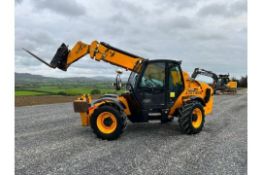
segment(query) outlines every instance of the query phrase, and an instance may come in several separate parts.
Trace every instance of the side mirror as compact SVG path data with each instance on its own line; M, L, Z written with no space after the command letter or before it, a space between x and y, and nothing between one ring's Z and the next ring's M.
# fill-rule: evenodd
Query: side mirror
M115 72L118 74L116 76L114 85L116 90L121 90L122 86L122 81L120 76L122 73L123 72L119 70Z

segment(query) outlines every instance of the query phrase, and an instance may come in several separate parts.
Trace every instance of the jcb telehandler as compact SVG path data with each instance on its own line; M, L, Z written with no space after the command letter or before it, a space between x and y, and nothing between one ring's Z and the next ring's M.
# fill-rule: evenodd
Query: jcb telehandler
M189 74L181 70L181 61L167 60L149 60L111 46L103 42L94 41L90 44L85 44L79 40L71 50L63 43L58 49L50 64L49 64L28 50L25 50L40 61L52 68L58 68L65 71L74 62L88 54L93 59L97 61L104 61L125 69L131 71L130 76L126 85L127 93L120 95L109 94L95 100L91 100L91 96L87 95L83 95L74 101L74 111L80 113L82 125L86 127L90 125L97 137L103 139L112 140L119 137L127 124L126 117L132 122L147 122L150 120L159 120L163 123L170 121L175 117L178 117L178 121L182 132L188 134L195 134L201 131L205 122L205 115L212 113L213 99L213 89L207 84L190 79Z
M237 82L229 79L229 74L220 74L218 75L211 71L205 70L206 69L195 68L195 69L191 76L192 79L196 79L198 75L203 75L209 77L213 79L213 82L211 86L212 86L214 90L214 94L216 94L217 91L224 93L236 94L237 92Z

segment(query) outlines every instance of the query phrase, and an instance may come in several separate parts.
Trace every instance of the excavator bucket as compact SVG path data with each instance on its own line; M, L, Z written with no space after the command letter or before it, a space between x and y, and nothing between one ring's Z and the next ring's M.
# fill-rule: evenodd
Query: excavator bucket
M59 48L58 48L56 53L52 59L50 63L50 64L45 61L30 51L26 49L24 49L25 51L35 58L41 62L45 64L51 68L58 68L64 71L66 71L68 67L67 62L67 58L70 51L67 46L66 46L63 42Z

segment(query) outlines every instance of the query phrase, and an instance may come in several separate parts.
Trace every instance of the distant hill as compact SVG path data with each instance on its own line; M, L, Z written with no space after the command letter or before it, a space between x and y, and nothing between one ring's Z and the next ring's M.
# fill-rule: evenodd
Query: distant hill
M106 84L110 84L110 85L114 82L114 78L98 77L94 77L90 78L86 77L79 77L61 78L47 77L39 75L35 75L27 73L15 73L15 83L16 87L22 86L39 85L86 85L101 84L99 83Z

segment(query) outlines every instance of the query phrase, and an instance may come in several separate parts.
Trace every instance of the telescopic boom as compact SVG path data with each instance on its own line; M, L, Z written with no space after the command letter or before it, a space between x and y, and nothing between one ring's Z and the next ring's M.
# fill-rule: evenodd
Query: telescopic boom
M64 71L66 71L69 66L76 61L89 54L90 58L91 58L97 61L101 61L101 60L120 67L126 69L126 70L135 71L135 72L139 70L142 63L145 59L141 57L127 52L111 46L108 44L103 42L99 42L95 40L91 44L87 44L81 41L79 41L75 44L71 50L69 50L67 46L63 43L61 45L57 50L57 51L52 60L50 64L28 50L24 49L27 52L38 60L50 67L53 68L58 68Z

